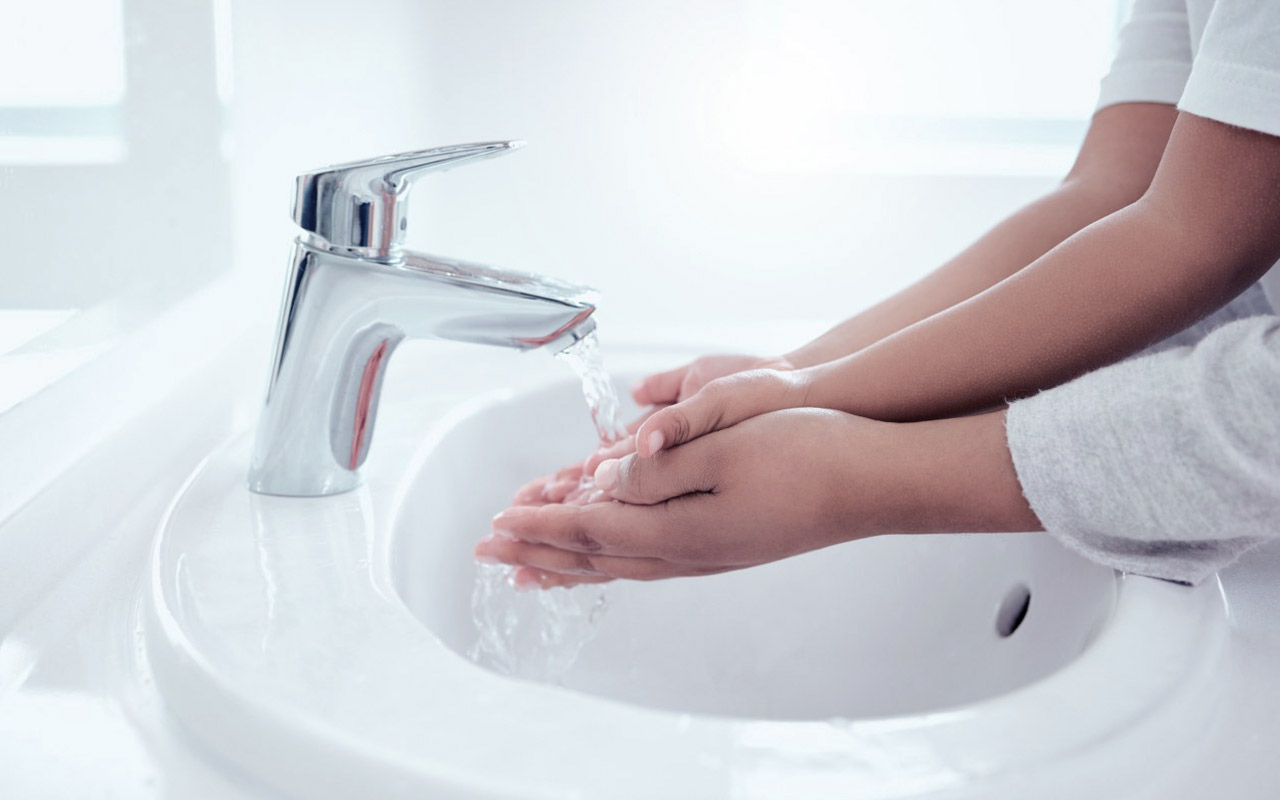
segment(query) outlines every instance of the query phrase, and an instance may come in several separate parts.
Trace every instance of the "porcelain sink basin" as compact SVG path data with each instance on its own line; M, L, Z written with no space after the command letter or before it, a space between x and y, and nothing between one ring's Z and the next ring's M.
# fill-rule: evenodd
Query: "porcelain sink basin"
M1217 581L1192 588L1114 573L1085 561L1039 534L885 537L842 545L765 567L712 577L608 586L605 612L573 666L553 683L514 679L479 666L464 655L477 638L470 603L477 572L469 551L520 483L585 453L593 439L578 389L550 359L435 346L403 351L390 368L363 488L345 495L306 499L253 496L245 488L248 434L212 454L175 500L157 535L146 605L146 652L168 710L215 757L291 796L619 798L1026 797L1132 796L1158 764L1194 746L1216 707L1215 675L1225 646L1226 610ZM617 374L636 374L689 358L690 351L614 348L608 357Z
M606 590L607 610L572 668L558 679L567 688L628 702L682 712L776 719L816 719L907 714L958 706L1025 686L1070 662L1083 651L1114 613L1118 577L1113 571L1077 557L1045 535L889 536L851 543L753 569L714 576L656 582L617 582ZM395 584L406 604L446 645L465 655L478 637L470 603L476 576L462 568L488 520L523 482L581 458L594 445L577 385L566 379L510 402L493 403L458 422L426 453L395 522Z

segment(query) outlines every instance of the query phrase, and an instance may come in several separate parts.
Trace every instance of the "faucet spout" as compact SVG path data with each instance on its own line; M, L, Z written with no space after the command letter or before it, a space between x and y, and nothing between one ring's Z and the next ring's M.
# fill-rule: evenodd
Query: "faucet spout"
M363 259L325 249L319 243L300 237L295 244L292 266L282 309L267 396L257 433L249 478L250 489L263 495L322 496L350 490L359 484L359 469L369 452L385 368L400 342L413 338L457 341L527 350L546 346L556 352L595 330L593 292L589 289L549 278L408 252L389 260Z
M523 349L545 347L561 350L594 330L595 297L591 289L545 277L415 253L402 247L409 189L419 175L508 153L524 144L517 141L496 141L429 149L337 165L306 173L297 178L293 215L303 232L295 241L278 327L266 399L257 430L248 483L252 491L269 495L320 496L348 491L360 483L359 469L368 455L385 369L397 346L407 338L439 339Z
M545 347L553 353L559 354L577 342L596 331L597 327L596 321L592 315L594 308L590 310L583 312L578 318L555 335L544 341L539 341L539 346Z
M359 469L368 455L385 369L397 346L407 338L439 339L523 349L545 347L561 350L594 330L595 295L590 289L547 277L497 269L413 252L403 248L408 193L414 179L423 174L500 155L522 146L518 141L498 141L429 149L338 165L306 173L297 179L293 218L304 231L296 240L281 311L266 400L259 423L249 475L249 488L256 493L292 496L323 496L350 490L360 483Z

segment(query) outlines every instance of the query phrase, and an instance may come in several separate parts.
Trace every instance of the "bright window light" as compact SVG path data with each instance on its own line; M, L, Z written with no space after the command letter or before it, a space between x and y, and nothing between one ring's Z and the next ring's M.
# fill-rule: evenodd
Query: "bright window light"
M114 105L120 102L125 92L123 17L121 0L31 0L24 2L13 1L0 4L0 77L0 107L62 107Z
M1120 11L1118 0L1077 0L1071 3L1030 3L1017 0L814 0L753 0L745 55L725 105L725 121L742 159L766 170L801 171L837 168L895 172L1015 174L1065 171L1083 133L1111 53Z
M119 129L118 108L126 93L124 23L121 0L40 0L36 2L0 2L0 164L85 164L116 163L124 160L127 150Z

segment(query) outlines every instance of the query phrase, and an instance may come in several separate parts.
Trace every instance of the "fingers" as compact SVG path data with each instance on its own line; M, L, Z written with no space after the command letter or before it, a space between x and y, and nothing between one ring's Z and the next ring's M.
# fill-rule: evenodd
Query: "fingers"
M636 451L642 458L649 458L659 451L668 450L712 431L729 427L749 418L771 411L804 405L806 390L805 378L801 373L772 370L752 370L712 381L687 400L657 411L644 422L635 434Z
M652 505L688 494L714 492L717 486L718 470L716 450L711 444L711 436L664 452L660 458L640 458L634 453L620 459L613 459L602 461L594 473L595 485L614 499L632 504Z
M560 588L570 588L583 584L594 584L612 582L614 578L607 576L591 576L569 575L545 571L533 567L517 566L514 570L512 576L512 585L518 590L524 590L536 586L542 589Z
M632 396L638 406L657 405L664 405L676 402L679 398L679 391L687 370L687 365L645 377L636 383L632 388Z
M475 552L478 558L492 559L570 578L576 581L621 578L640 580L651 580L681 574L677 566L657 558L615 556L566 550L545 544L495 537L482 540L477 546ZM538 584L543 585L542 576L530 576L526 572L523 577L538 577ZM564 579L554 580L554 585L563 585ZM516 576L517 587L521 581L521 576ZM552 580L548 575L546 582L551 586Z
M533 506L551 503L578 503L591 502L599 499L594 486L583 484L582 477L593 475L601 461L622 458L635 450L634 436L629 436L611 445L603 447L587 458L585 462L564 467L553 474L542 476L522 486L515 494L512 501L512 506ZM629 428L634 431L646 418L647 414L633 422Z
M562 502L567 495L578 487L584 468L583 464L575 464L561 469L555 473L538 478L522 486L516 493L513 499L513 504L518 506L543 504L549 502Z
M605 555L651 556L656 554L655 543L659 543L672 522L671 515L660 506L630 505L612 502L599 502L582 505L552 504L534 507L509 508L493 519L493 531L497 537L547 545L574 552Z

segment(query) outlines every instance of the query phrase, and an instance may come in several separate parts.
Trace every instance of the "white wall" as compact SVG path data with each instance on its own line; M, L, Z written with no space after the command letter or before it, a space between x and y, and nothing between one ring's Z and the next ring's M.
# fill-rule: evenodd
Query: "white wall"
M782 0L749 3L700 0L644 2L565 0L535 3L432 0L416 37L428 82L423 101L428 109L424 144L511 137L528 139L529 148L500 160L450 172L421 186L412 217L417 241L442 251L580 279L604 290L604 315L657 323L694 318L840 317L866 305L930 270L1000 217L1054 183L1047 175L1015 177L868 174L842 169L767 170L743 158L743 141L757 132L738 128L725 98L751 89L733 84L752 44L745 8L786 5ZM1091 97L1098 74L1082 74L1083 96ZM995 37L1031 34L1001 29L1002 20L992 19Z
M424 100L425 70L417 51L426 13L422 4L408 0L315 0L305 3L292 0L231 0L234 90L230 123L233 187L235 262L255 286L246 313L274 316L285 274L290 244L297 231L289 217L295 175L331 163L422 147L430 135L424 123L430 110Z
M782 0L666 0L638 3L615 0L460 0L273 3L238 1L234 7L237 87L234 108L238 258L268 273L273 303L290 235L287 207L293 174L327 163L433 145L505 138L526 138L530 147L512 155L427 178L415 191L409 240L426 251L578 279L603 290L602 316L634 324L726 318L838 318L875 301L934 267L993 222L1055 182L1049 174L1013 176L898 174L891 164L878 175L839 164L787 170L753 163L742 139L753 134L727 104L744 96L740 68L758 47L746 9L784 5ZM1081 121L1089 113L1078 98L1091 96L1098 73L1082 74L1067 109ZM1031 34L1000 26L1029 24L1019 19L980 21L996 38ZM901 31L863 31L864 37L901 35Z
M603 289L602 317L636 325L705 319L838 318L869 304L929 270L1001 216L1051 185L1056 169L1018 138L1019 113L1059 138L1052 145L1068 152L1083 123L1105 53L1116 13L1116 0L1023 4L1007 0L648 0L642 3L613 0L213 0L176 4L155 0L121 0L123 32L101 32L127 49L124 95L93 113L119 128L126 154L112 164L0 163L0 204L10 245L0 272L0 307L107 308L118 317L129 296L166 299L234 264L250 277L242 317L272 318L290 238L288 211L294 175L323 164L433 145L509 137L529 140L529 148L505 158L430 177L416 192L410 239L429 251L577 279ZM0 106L0 159L20 134L24 110ZM13 69L0 82L0 104L12 103L23 77ZM989 135L963 164L944 151L969 146L973 134ZM225 24L229 9L232 89L228 97ZM4 17L21 41L17 4ZM228 164L233 177L230 203L224 190Z
M76 36L63 51L59 46L58 16L84 11L85 3L61 0L53 13L24 15L20 4L0 5L0 28L5 38L32 39L44 45L42 57L0 72L0 232L7 243L0 259L0 308L111 309L116 317L162 314L165 304L227 268L231 249L223 246L229 226L226 165L218 153L224 111L215 91L213 16L210 1L177 3L160 0L117 0L120 26L100 29L97 56L122 50L124 81L119 97L21 96L24 85L60 90L104 66L89 59L77 64ZM81 127L86 124L116 144L119 153L103 159L93 154ZM56 61L64 80L31 81L24 76ZM70 144L61 155L41 154L40 141Z

